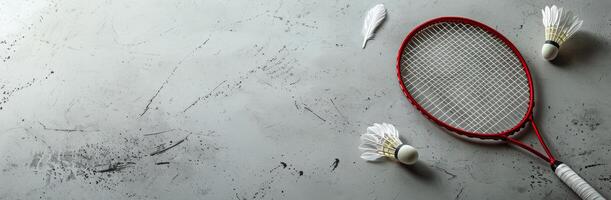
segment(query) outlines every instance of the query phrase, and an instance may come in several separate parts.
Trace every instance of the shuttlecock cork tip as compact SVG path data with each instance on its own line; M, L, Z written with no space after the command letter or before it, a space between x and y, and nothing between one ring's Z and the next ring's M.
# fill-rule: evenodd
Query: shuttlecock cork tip
M541 50L543 58L549 61L550 61L554 60L557 56L559 51L559 45L556 43L552 41L546 41L543 45Z
M403 144L397 148L395 154L395 158L402 163L407 165L411 165L417 162L419 156L418 155L418 151L413 147L412 146Z

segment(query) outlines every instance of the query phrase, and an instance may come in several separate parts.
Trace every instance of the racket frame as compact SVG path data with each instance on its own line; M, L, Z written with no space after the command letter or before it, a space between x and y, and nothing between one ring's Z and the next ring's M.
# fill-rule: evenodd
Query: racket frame
M401 88L405 96L408 98L412 105L430 120L452 132L462 135L483 139L499 139L516 145L538 156L548 162L556 175L580 197L585 200L596 200L605 199L595 188L590 185L573 170L565 164L556 160L545 143L533 119L534 95L533 81L527 65L525 61L515 46L506 38L502 34L482 23L463 17L440 17L424 22L412 30L404 40L398 53L397 60L397 74ZM515 55L519 59L528 81L529 93L529 98L528 109L524 116L519 123L510 129L497 133L491 133L491 134L471 132L458 128L452 126L438 119L432 115L419 104L413 97L406 88L401 71L401 58L406 46L417 33L428 26L441 22L454 22L472 25L480 28L498 38L511 49ZM531 146L512 138L511 134L515 133L525 126L528 121L530 123L542 147L545 151L545 155Z
M444 16L429 20L415 27L406 37L403 41L398 53L396 66L399 83L404 94L413 106L427 118L442 127L450 131L461 135L483 139L494 139L507 141L517 145L540 157L554 166L555 160L542 138L537 127L532 118L534 105L534 92L533 81L528 67L524 59L518 50L507 38L497 31L490 27L480 22L468 18L456 16ZM510 129L497 133L480 133L467 131L463 129L452 126L440 120L431 114L420 105L408 91L403 80L401 65L402 56L406 47L413 37L426 27L443 22L451 22L469 24L482 29L500 40L511 49L515 56L519 59L528 81L529 93L529 97L528 108L520 122ZM528 121L530 122L547 156L538 151L532 147L508 136L519 131L524 128Z

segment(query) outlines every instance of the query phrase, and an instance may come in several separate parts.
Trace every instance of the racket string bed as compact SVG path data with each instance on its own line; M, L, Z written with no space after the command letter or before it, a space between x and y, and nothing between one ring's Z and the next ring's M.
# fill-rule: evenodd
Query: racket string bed
M436 105L434 102L433 105ZM458 90L456 91L460 91L462 90ZM456 96L458 96L457 94Z
M528 92L522 92L529 89L527 83L518 83L522 78L516 76L525 76L519 60L515 58L510 49L499 40L489 36L483 37L488 33L476 27L466 24L440 23L423 29L407 46L404 51L409 51L403 54L404 78L408 90L417 91L413 96L430 114L455 127L460 127L466 130L483 133L498 132L505 130L516 124L524 116L518 114L528 108ZM511 66L499 71L496 66ZM446 85L451 82L456 85ZM481 55L487 59L480 59Z

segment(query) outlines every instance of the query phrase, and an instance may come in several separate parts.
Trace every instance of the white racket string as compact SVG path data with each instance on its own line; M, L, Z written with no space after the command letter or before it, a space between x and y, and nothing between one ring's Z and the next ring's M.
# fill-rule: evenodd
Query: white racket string
M451 126L475 133L492 134L508 130L519 124L527 112L529 104L530 92L527 76L519 59L503 41L487 32L483 29L466 23L448 22L441 22L424 28L415 34L405 47L401 56L400 67L402 77L405 87L419 105L431 115L441 121Z

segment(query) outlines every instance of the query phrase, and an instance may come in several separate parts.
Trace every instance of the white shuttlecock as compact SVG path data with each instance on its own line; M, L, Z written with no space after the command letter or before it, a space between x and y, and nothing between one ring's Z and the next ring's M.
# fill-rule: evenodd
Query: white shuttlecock
M361 158L370 161L377 161L384 157L395 159L405 164L410 165L415 163L418 159L418 153L416 149L409 145L403 144L399 138L398 130L393 125L384 123L380 124L374 123L374 125L367 128L367 133L361 135L361 144L358 148L362 151Z
M563 10L563 8L559 8L554 5L552 7L546 6L542 11L542 16L543 24L545 28L545 42L542 48L542 56L547 60L551 60L555 59L559 51L560 46L576 32L577 32L582 25L583 21L581 20L570 11Z

